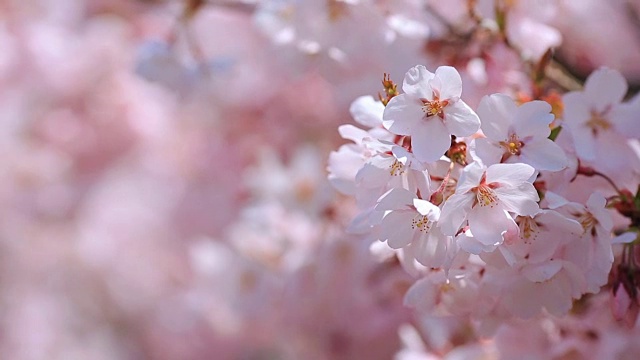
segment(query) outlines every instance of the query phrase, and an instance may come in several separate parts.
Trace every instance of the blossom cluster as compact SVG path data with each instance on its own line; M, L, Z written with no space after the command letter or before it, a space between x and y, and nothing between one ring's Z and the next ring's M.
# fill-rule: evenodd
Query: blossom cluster
M640 221L638 122L640 59L637 25L640 3L632 1L464 0L8 0L0 1L0 292L0 358L23 360L324 359L634 359L640 351L640 247L636 239ZM377 97L357 97L376 92L383 71L383 92Z
M614 260L612 244L636 241L637 232L627 232L629 224L620 223L615 230L623 234L614 238L613 212L606 207L624 194L615 187L604 193L597 187L581 185L581 190L589 198L574 202L570 189L579 177L600 174L595 169L605 169L634 188L638 188L637 155L634 151L640 131L636 116L640 111L640 96L623 102L628 86L618 71L602 68L589 75L583 90L563 94L564 113L557 118L549 102L539 100L518 100L501 93L483 96L475 111L463 101L461 77L454 67L440 66L433 72L421 65L410 68L402 81L402 92L385 76L384 82L386 98L360 97L351 106L352 117L362 128L347 124L340 127L340 134L351 142L330 155L329 178L339 190L354 197L360 210L348 229L383 243L371 245L374 252L398 258L404 267L416 280L405 296L406 304L431 314L469 316L479 321L495 324L513 318L528 319L543 313L564 316L572 309L573 303L587 294L596 294L607 284Z

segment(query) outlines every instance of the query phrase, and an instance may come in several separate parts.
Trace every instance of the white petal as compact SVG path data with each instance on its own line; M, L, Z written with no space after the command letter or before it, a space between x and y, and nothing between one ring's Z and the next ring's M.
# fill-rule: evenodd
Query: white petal
M638 233L636 232L626 232L617 236L612 239L611 243L614 244L630 243L638 239Z
M491 183L495 182L508 185L513 187L518 186L524 182L527 182L530 177L535 173L535 169L530 165L519 163L513 164L495 164L488 167L486 171L486 182Z
M469 236L461 234L460 236L456 237L456 240L461 249L471 254L479 255L483 252L490 252L495 250L495 246L490 245L488 246L480 242L472 236Z
M628 87L626 80L618 71L607 68L600 68L592 73L587 79L585 83L585 94L588 98L591 104L595 106L595 110L600 111L604 111L608 105L620 103L626 94Z
M418 262L427 267L432 268L437 268L442 266L444 262L446 253L446 239L437 228L426 233L422 233L418 240L414 241L411 246L415 251L415 257Z
M386 185L389 181L391 176L390 171L388 168L393 162L393 158L384 158L380 156L376 156L375 158L372 158L370 162L365 164L357 173L355 178L357 186L366 188L368 189L382 187ZM388 164L386 168L382 168L384 163Z
M431 80L432 88L438 90L440 99L443 100L449 100L456 101L460 98L462 91L462 81L460 75L456 69L450 66L439 66L435 72L435 78Z
M445 201L438 224L444 235L455 235L465 219L466 219L467 213L471 208L473 202L474 196L471 192L466 194L455 194L451 196Z
M428 82L436 75L427 70L425 66L421 65L417 65L409 70L405 75L402 88L405 93L418 98L424 98L428 100L433 100L433 92Z
M374 208L379 211L390 210L405 209L409 209L413 203L414 195L407 190L400 188L392 188L384 194L379 198L378 203Z
M517 187L500 187L494 190L498 197L500 202L507 211L513 212L518 215L529 216L535 215L540 210L537 202L539 199L538 195L532 184L524 183Z
M521 161L530 165L539 170L559 171L568 166L568 159L563 149L554 142L546 138L545 138L527 144L521 149Z
M544 263L525 266L522 270L523 275L529 280L533 282L541 282L545 281L549 279L558 273L562 268L562 263L559 261L549 261Z
M478 116L467 104L460 100L445 107L443 111L445 124L450 133L459 137L464 137L474 135L480 128L480 120Z
M425 200L419 199L413 199L413 205L421 215L426 216L429 220L434 222L438 221L441 212L439 207L436 206L430 202Z
M508 130L511 124L512 118L516 111L517 107L512 98L503 94L492 94L482 98L478 106L477 112L482 122L482 131L488 138L494 141L502 141L508 137Z
M490 206L477 206L469 212L469 227L474 237L480 242L485 245L496 245L503 242L503 235L509 228L514 221L509 215L505 213L500 206L488 207Z
M463 170L460 176L456 190L456 194L462 194L466 193L474 187L478 186L482 177L486 170L482 163L475 162L466 166Z
M391 99L387 105L383 114L383 125L391 132L398 135L410 135L417 124L421 122L425 115L422 109L422 103L418 98L405 94L401 94Z
M429 278L423 278L414 283L409 289L405 295L403 302L405 306L429 312L432 311L436 304L438 295L439 286L431 282Z
M442 123L439 118L430 118L414 127L411 136L411 142L413 153L418 160L425 162L433 162L437 160L448 150L451 143L450 135L446 128Z
M554 192L548 190L545 194L545 200L547 203L547 207L550 209L556 209L560 207L570 203L567 199Z
M482 138L478 139L475 139L471 145L471 149L472 154L475 154L478 158L484 165L488 166L499 163L504 153L504 148L491 142L486 138Z
M342 125L338 127L338 131L342 138L349 140L351 140L357 144L361 143L364 138L370 137L370 134L366 131L349 124L345 124L347 125Z
M391 248L398 249L408 245L412 241L415 231L411 226L413 217L411 211L390 211L383 219L380 225L380 231L377 238L381 241L386 241Z
M551 107L546 101L530 101L519 106L514 115L513 126L517 135L521 138L529 137L540 138L546 138L549 136L550 132L549 124L554 120L554 115L550 113L551 111Z
M376 127L382 125L382 117L385 107L380 101L376 101L372 96L362 96L353 101L349 110L355 121L362 125L369 127Z

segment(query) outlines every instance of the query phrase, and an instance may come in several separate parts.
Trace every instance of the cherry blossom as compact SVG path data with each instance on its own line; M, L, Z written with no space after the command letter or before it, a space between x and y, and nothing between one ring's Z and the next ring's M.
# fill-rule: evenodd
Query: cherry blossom
M411 136L412 149L416 157L421 161L432 162L438 160L450 146L450 135L465 137L474 134L480 128L480 122L476 113L460 99L462 92L462 82L459 74L454 68L445 66L439 67L434 74L421 65L412 68L406 73L402 87L404 94L394 97L386 107L383 116L385 127L394 134Z
M515 223L510 213L527 216L533 215L540 210L537 203L539 199L531 180L536 170L527 164L494 164L487 168L478 163L473 163L464 169L454 194L445 201L439 224L444 234L455 235L465 220L468 220L470 229L475 239L485 245L496 245L503 242L503 235Z
M541 101L532 101L519 106L508 96L501 94L493 94L483 98L478 107L478 113L482 122L481 129L487 138L475 140L475 151L478 157L487 165L502 162L521 162L530 165L539 170L559 171L567 166L567 159L562 148L549 139L550 130L549 126L555 118L550 113L551 107L548 103Z
M563 100L565 107L564 122L573 135L576 152L581 159L590 160L596 160L597 150L619 142L626 136L637 136L640 129L636 126L630 126L634 123L633 112L627 107L636 105L638 101L622 107L622 101L628 89L626 81L618 71L604 68L593 72L586 81L584 90L580 92L576 91L565 94Z

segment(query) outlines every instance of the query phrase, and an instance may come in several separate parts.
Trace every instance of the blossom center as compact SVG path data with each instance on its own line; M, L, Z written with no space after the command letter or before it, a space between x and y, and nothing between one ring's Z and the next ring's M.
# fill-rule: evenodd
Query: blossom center
M443 111L445 107L449 105L449 100L444 100L440 101L438 97L434 95L434 100L431 101L426 99L421 99L422 103L423 103L422 107L422 111L425 113L426 117L437 116L441 117L439 118L444 118L444 113Z
M429 231L432 225L432 223L428 218L426 215L417 215L412 221L412 229L417 229L425 233Z
M591 214L591 213L588 212L581 214L578 219L578 220L582 226L584 231L584 233L586 233L590 231L593 236L597 235L596 234L595 226L599 223L597 219Z
M389 171L391 176L397 176L402 174L405 172L404 165L404 164L399 161L396 158L395 161L390 165L390 169Z
M533 218L526 216L518 216L516 220L519 226L520 230L520 235L525 244L530 244L532 240L535 240L540 230L539 225Z
M486 184L486 174L483 174L479 185L470 190L476 194L475 204L478 204L482 207L486 206L493 207L498 203L498 197L494 190L498 185L494 183Z
M601 112L591 111L591 117L586 123L587 127L591 128L593 134L596 135L600 130L605 131L611 129L612 125L610 121L605 117L605 112Z
M506 153L510 155L519 155L521 154L521 150L524 146L526 144L520 140L516 134L511 134L509 138L505 141L501 141L499 144L504 148L505 148Z

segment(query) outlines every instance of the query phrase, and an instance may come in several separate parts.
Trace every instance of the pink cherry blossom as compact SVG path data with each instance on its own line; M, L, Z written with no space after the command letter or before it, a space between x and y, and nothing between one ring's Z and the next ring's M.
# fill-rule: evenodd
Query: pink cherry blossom
M519 106L508 96L501 94L492 94L483 98L478 107L478 113L482 122L481 129L487 138L475 140L475 151L478 157L487 165L502 162L521 162L530 165L539 170L558 171L567 166L568 161L561 147L548 139L550 132L549 124L555 119L550 113L551 107L548 103L541 101L532 101Z

